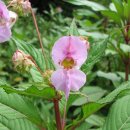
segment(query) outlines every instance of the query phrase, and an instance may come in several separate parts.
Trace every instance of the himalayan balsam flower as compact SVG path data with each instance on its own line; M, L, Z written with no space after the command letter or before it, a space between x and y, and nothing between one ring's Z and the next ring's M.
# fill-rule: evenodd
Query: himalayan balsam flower
M8 10L4 3L0 0L0 43L4 42L9 40L11 36L11 29L10 29L13 23L16 21L17 15L11 11L8 11Z
M77 91L85 84L86 80L86 75L80 70L79 69L83 63L84 63L87 58L87 46L86 42L83 41L80 37L74 36L65 36L61 38L55 43L53 48L52 49L52 58L55 64L58 68L52 75L51 78L52 83L56 89L57 90L65 91L64 92L67 99L68 97L71 89L73 91Z

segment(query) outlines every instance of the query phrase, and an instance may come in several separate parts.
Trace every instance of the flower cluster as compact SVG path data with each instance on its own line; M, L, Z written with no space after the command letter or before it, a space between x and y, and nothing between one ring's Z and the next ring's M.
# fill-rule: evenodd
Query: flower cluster
M70 91L70 90L75 91L77 91L85 84L86 80L86 75L80 70L79 70L81 66L85 61L87 58L87 51L88 45L89 45L87 41L80 38L81 37L73 36L65 36L61 38L54 44L54 45L52 49L52 58L55 64L58 68L52 75L51 79L52 83L56 89L56 90L60 90L65 92L66 98L68 98Z
M11 28L12 26L15 22L17 18L17 14L13 12L8 10L5 4L0 0L0 43L4 42L9 40L11 36Z

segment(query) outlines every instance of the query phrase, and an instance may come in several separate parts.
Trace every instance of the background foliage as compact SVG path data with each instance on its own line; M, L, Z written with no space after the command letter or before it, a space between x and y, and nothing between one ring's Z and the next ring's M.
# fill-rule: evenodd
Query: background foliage
M50 58L51 49L55 41L60 37L69 33L70 34L87 36L90 43L90 48L88 58L86 62L82 67L82 69L87 75L87 82L80 92L74 93L72 92L67 104L67 124L66 129L87 130L128 130L130 127L130 119L129 121L130 113L129 111L130 105L129 101L130 97L130 81L125 82L125 65L127 59L130 59L130 44L126 44L126 41L124 31L130 21L130 0L126 1L116 0L109 1L101 0L100 1L94 0L90 1L84 0L63 0L65 1L48 2L47 6L41 7L42 1L36 3L32 1L34 7L39 9L37 13L37 20L39 25L44 47L49 60ZM11 58L14 52L17 48L22 50L26 53L32 55L39 67L44 71L45 67L44 59L42 57L39 43L32 19L31 15L27 16L20 16L19 19L13 28L13 40L0 45L0 88L1 86L0 95L0 129L5 130L38 130L44 126L49 130L55 130L55 123L53 105L50 100L56 96L55 91L47 85L42 77L35 68L32 68L29 73L20 74L14 69ZM60 102L60 110L62 115L65 103L64 95ZM50 69L55 69L50 59L48 63ZM130 34L128 30L128 39Z

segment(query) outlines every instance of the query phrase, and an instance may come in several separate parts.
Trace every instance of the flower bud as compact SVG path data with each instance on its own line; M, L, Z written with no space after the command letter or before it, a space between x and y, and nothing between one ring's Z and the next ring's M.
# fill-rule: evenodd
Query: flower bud
M23 10L24 13L27 14L30 12L31 7L31 3L28 1L23 1L25 2L21 2Z
M10 6L12 6L14 10L18 11L20 13L28 14L30 11L31 7L31 3L27 0L13 0L10 2Z
M24 72L29 71L29 70L32 66L36 66L35 65L32 61L30 57L32 56L26 54L22 51L21 50L17 50L14 54L12 58L12 60L16 70L20 72Z

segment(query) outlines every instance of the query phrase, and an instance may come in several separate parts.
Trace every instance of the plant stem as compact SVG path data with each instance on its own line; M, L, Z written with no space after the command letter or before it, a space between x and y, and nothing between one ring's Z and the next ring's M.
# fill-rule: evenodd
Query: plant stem
M62 130L61 121L60 113L59 108L59 100L57 99L55 99L53 100L55 113L56 122L57 130Z
M125 68L125 80L128 81L129 79L129 72L130 64L130 60L129 58L127 63L126 61Z
M66 111L67 103L67 99L65 105L64 109L64 113L62 121L62 130L64 130L64 128L66 124Z
M33 20L37 33L40 44L40 48L41 47L44 58L45 59L46 69L48 69L46 56L45 53L42 41L40 32L38 26L35 14L34 13L32 7L30 9L33 19ZM29 1L30 0L28 0L28 1Z
M128 57L125 62L125 80L128 81L129 79L130 63L130 54L129 52ZM130 25L128 21L126 28L125 27L125 31L124 36L126 44L128 45L130 40L129 36L128 32L129 34ZM126 33L126 34L125 35L125 33Z

